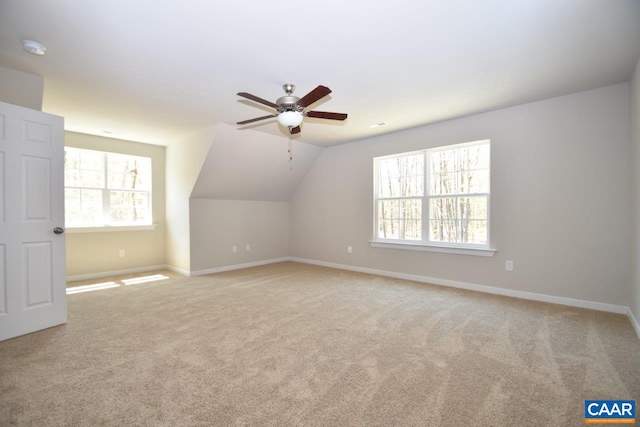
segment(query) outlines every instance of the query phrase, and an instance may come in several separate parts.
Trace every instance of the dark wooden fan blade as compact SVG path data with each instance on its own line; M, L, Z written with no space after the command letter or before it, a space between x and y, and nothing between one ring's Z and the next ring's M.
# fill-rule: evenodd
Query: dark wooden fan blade
M242 125L258 121L267 119L272 118L278 116L275 114L272 115L264 116L247 120L239 122L237 122L238 125Z
M347 114L330 112L314 111L310 111L305 114L309 117L315 118L319 118L333 120L340 120L342 121L347 119Z
M300 126L297 126L293 128L290 128L290 134L293 134L291 135L297 134L301 132L301 130Z
M269 101L263 99L251 94L245 92L241 92L237 94L237 95L254 101L271 107L277 109L278 109L278 105Z
M297 102L298 105L304 108L309 105L313 104L315 102L331 93L331 90L327 87L320 85L317 87L302 98Z

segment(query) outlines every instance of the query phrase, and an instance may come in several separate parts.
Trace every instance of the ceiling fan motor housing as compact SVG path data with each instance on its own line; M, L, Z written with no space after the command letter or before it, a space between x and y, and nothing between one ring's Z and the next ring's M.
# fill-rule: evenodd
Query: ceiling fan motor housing
M301 99L294 96L284 96L277 99L276 103L279 107L278 110L279 112L292 111L298 111L300 112L304 109L296 104Z

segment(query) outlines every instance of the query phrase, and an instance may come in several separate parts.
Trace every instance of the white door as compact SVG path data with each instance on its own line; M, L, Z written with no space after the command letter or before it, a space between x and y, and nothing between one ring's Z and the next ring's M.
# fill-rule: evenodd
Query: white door
M0 103L0 341L64 323L67 319L65 257L65 243L64 234L56 234L55 227L64 228L64 149L63 118L4 103Z

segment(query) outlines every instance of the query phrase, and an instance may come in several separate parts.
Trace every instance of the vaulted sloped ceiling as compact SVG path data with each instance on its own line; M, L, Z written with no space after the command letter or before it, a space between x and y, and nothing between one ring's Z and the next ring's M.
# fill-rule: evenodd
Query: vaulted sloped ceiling
M291 141L293 160L289 160L289 139L248 129L239 130L234 126L221 124L216 127L215 135L195 185L190 198L200 198L230 200L289 201L300 183L323 149L317 146L297 141Z

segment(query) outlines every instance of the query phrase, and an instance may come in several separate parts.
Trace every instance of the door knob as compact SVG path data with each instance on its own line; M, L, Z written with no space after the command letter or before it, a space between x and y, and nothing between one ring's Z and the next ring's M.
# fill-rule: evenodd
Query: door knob
M64 229L60 227L55 227L53 231L54 231L55 234L60 234L64 233Z

